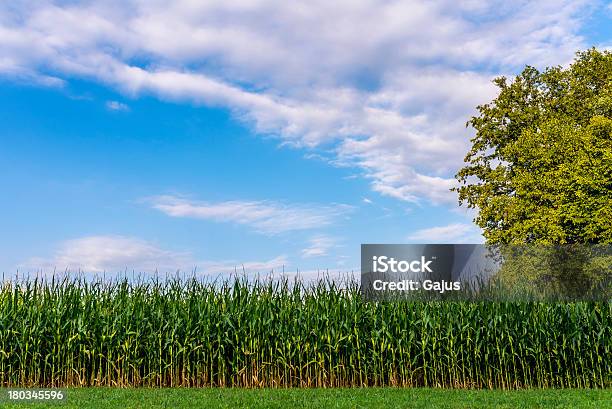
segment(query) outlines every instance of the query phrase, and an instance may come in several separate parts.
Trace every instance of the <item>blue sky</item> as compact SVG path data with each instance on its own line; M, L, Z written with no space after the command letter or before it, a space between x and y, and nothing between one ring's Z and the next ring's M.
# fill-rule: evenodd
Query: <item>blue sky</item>
M471 224L472 213L458 207L449 187L469 145L470 130L463 127L477 104L486 102L496 95L490 80L498 75L515 75L526 63L541 67L570 63L574 52L591 46L610 48L612 6L605 2L465 2L455 6L454 2L306 2L299 6L264 1L234 2L176 2L170 7L157 2L35 2L0 5L0 270L8 274L71 269L91 272L196 270L205 274L244 268L249 271L349 271L358 269L360 243L481 242L480 231Z

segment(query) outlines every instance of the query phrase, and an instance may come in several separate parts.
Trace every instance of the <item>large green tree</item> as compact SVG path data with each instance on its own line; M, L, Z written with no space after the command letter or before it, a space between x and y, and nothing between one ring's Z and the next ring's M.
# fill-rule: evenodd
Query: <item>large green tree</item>
M612 52L591 49L578 53L573 63L567 68L558 67L548 68L542 72L528 66L512 82L503 77L493 80L501 92L492 102L478 107L478 114L467 123L477 131L465 160L466 164L457 174L459 201L478 211L475 221L484 231L485 237L490 244L535 244L612 243Z

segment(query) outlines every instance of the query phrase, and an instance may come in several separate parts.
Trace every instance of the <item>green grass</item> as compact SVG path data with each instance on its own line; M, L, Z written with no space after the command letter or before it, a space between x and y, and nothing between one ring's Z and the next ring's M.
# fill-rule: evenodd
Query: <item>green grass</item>
M536 389L512 391L486 390L454 390L419 388L405 389L398 388L312 389L212 389L181 388L161 389L77 388L68 390L66 404L7 404L7 407L40 407L109 409L116 408L124 409L135 408L169 408L173 409L188 408L298 408L302 409L317 408L504 408L512 409L530 408L591 408L604 409L612 407L612 390L547 389L541 390Z
M192 281L132 283L126 281L93 283L71 280L58 282L5 283L0 289L0 386L152 386L323 387L388 386L508 389L539 387L568 388L610 387L612 378L612 302L543 303L539 302L444 302L438 301L382 302L364 301L355 285L343 291L325 282L306 288L284 282L254 283L239 280L215 284Z

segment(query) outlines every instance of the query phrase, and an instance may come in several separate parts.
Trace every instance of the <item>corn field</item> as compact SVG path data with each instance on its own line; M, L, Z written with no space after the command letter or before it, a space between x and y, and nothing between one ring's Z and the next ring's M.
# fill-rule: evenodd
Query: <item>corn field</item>
M341 289L327 280L310 286L284 281L250 282L242 278L214 284L197 280L87 282L80 280L4 282L0 292L0 385L5 386L161 386L277 387L418 386L462 388L587 387L610 387L612 375L612 302L543 303L479 302L372 302L361 299L357 283Z

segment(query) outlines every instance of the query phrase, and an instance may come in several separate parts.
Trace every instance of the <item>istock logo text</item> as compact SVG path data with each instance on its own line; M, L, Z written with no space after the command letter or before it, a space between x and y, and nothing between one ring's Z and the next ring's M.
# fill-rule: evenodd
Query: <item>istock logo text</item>
M392 257L382 256L373 256L372 272L387 273L385 272L401 273L412 272L416 273L433 272L429 266L434 260L427 260L422 255L420 260L407 261L405 260L399 260L399 261Z

